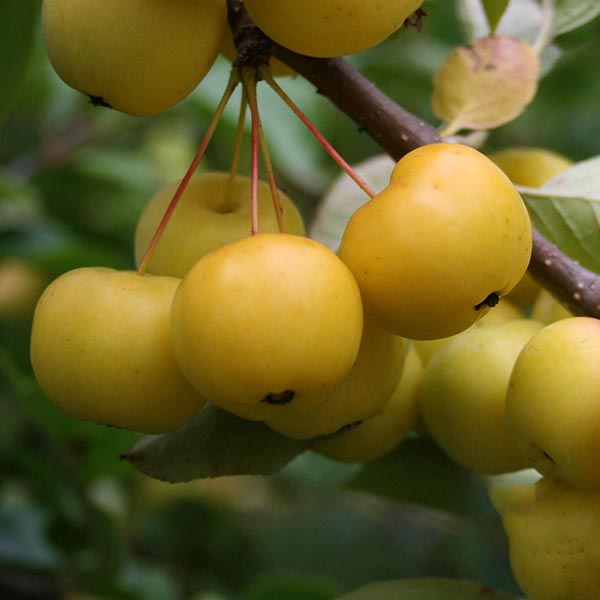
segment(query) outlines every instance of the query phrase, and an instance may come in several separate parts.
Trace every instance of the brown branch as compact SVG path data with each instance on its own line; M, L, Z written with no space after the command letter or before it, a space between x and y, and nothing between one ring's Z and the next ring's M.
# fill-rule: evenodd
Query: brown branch
M311 58L294 53L276 44L273 49L274 55L294 69L318 88L319 92L325 96L343 112L355 121L384 151L397 160L406 153L420 146L440 141L439 135L435 128L404 109L392 100L346 61L341 58L323 59Z
M397 160L414 148L439 141L439 134L435 128L416 116L406 111L342 58L318 59L297 54L273 43L272 51L275 56L290 66L309 81L336 106L359 125L384 151ZM529 268L530 274L575 314L600 318L600 276L585 269L563 253L534 229L533 234L533 251ZM230 10L245 11L238 0L227 0Z
M584 268L563 253L554 245L534 229L533 234L533 251L529 269L530 273L539 283L550 291L560 302L574 314L591 316L600 319L600 276Z

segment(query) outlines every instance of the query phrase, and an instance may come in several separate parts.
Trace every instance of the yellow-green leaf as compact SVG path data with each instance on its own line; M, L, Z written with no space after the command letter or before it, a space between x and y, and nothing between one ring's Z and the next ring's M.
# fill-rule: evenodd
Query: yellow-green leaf
M533 224L539 232L556 245L565 253L578 262L585 268L600 274L600 155L578 163L563 171L539 188L519 188L531 216Z
M309 447L310 440L294 440L281 436L268 428L264 423L245 420L207 403L187 424L176 430L160 435L145 437L129 452L121 456L143 473L154 478L174 483L230 475L269 475L276 472Z
M596 0L558 0L556 7L556 36L578 28L584 25L600 15L600 3Z
M452 135L463 129L480 130L489 130L511 121L519 115L534 97L537 90L539 63L537 54L526 42L507 36L490 36L479 38L469 45L459 47L448 56L434 76L433 109L437 117L444 121L442 136Z
M382 581L365 585L341 597L336 600L479 600L515 600L514 596L510 596L504 593L474 581L434 578L428 579L406 579Z

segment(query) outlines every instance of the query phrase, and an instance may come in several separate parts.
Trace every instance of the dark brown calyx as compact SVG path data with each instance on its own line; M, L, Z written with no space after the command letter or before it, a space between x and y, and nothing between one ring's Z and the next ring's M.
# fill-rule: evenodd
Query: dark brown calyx
M477 311L485 307L491 308L497 305L500 299L499 294L495 292L491 292L482 302L474 306L475 310Z
M272 405L283 405L287 404L294 399L296 393L292 390L285 390L278 393L270 393L265 396L261 401Z
M555 463L554 459L549 455L546 451L542 450L544 457L550 461L550 462Z
M353 429L359 425L364 421L362 419L347 424L343 426L338 430L334 434L338 434L349 431Z
M99 106L108 108L112 108L112 106L108 103L101 97L97 96L89 95L90 103L94 106Z

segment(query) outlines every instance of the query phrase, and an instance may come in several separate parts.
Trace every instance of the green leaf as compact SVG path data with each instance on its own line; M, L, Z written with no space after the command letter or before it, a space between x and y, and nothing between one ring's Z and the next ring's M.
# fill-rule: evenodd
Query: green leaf
M471 581L436 578L429 579L416 579L394 580L367 584L350 593L340 597L336 600L475 600L515 600L515 597L495 590L480 583Z
M488 513L492 512L487 495L485 482L482 477L456 464L431 441L423 439L410 439L403 442L396 450L380 459L366 464L357 475L347 486L352 489L385 497L399 503L423 505L461 515Z
M482 4L492 33L494 32L506 9L509 3L509 0L482 0Z
M21 181L5 170L0 170L0 234L13 230L24 229L40 221L42 213L42 204L37 190L30 183Z
M596 0L557 0L556 9L556 35L562 34L580 27L591 21L600 14L600 3Z
M0 118L2 117L15 95L24 76L29 58L40 4L39 0L4 0L0 5L0 88L3 92L0 96Z
M589 270L600 273L600 155L579 163L562 172L540 188L518 188L521 192L531 215L533 225L548 239L555 244L565 253Z
M340 594L343 588L340 582L323 576L300 573L260 573L251 583L245 591L244 598L248 600L332 600Z
M53 222L49 222L33 226L24 231L5 235L0 238L0 255L14 256L31 261L48 272L57 275L71 269L86 266L94 266L101 265L112 268L123 269L130 269L134 267L132 254L102 240L83 236Z
M229 475L268 475L277 472L290 461L309 447L310 442L290 439L275 433L262 423L243 419L209 404L204 407L191 421L176 431L157 436L148 436L123 457L146 475L173 483Z

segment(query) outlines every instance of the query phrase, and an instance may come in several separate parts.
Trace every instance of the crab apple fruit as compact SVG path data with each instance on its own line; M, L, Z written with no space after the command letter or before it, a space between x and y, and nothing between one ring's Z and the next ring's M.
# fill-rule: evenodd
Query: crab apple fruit
M572 161L561 155L548 149L537 147L518 146L504 149L488 155L494 161L512 181L516 185L532 187L539 187L545 184L552 178L572 165ZM524 309L530 309L542 287L527 273L509 294L509 298Z
M418 394L423 372L423 364L414 346L410 344L399 381L391 396L375 414L352 427L333 436L316 441L312 449L317 452L339 462L365 462L381 457L395 448L416 425L418 417Z
M161 112L182 100L199 84L211 67L219 53L222 38L226 30L226 4L207 0L86 0L44 0L42 4L42 25L45 44L49 58L58 75L70 86L88 95L95 104L107 105L128 114L142 116Z
M242 239L213 251L201 258L184 278L175 295L172 310L172 328L175 352L181 368L200 394L221 408L248 419L262 420L282 410L312 411L326 399L327 395L350 370L358 353L363 326L363 310L357 285L349 270L330 249L308 238L288 234L264 233Z
M534 485L491 486L489 493L492 502L499 513L508 539L510 564L513 575L524 593L532 600L597 600L600 587L600 544L597 532L600 525L600 491L579 489L545 476Z
M413 150L399 161L393 171L389 186L356 211L347 224L338 253L356 277L366 310L380 319L383 325L398 335L414 339L433 339L447 337L466 329L481 317L515 286L525 272L530 259L532 244L531 224L523 201L511 182L497 166L481 153L467 146L449 143L435 143Z
M288 437L300 439L307 439L335 432L371 416L390 398L401 375L406 354L406 340L394 335L380 327L377 323L365 316L359 352L350 371L336 386L316 410L309 412L295 411L292 406L288 411L280 412L265 420L266 424L277 432Z
M202 256L215 249L250 235L251 209L251 182L249 177L237 176L231 181L228 173L211 172L197 174L192 177L181 198L151 257L147 272L155 274L183 277ZM138 266L179 184L177 182L165 186L154 195L145 208L138 221L135 237L135 253ZM262 233L278 232L278 224L268 182L258 181L258 219ZM286 232L297 235L306 235L302 217L291 199L280 191L279 195Z
M176 278L138 275L134 272L95 267L77 269L63 274L48 286L38 302L34 316L31 340L31 361L37 381L50 400L71 416L96 423L147 433L159 433L175 429L187 422L205 402L180 371L172 347L170 321L171 303L179 282Z
M531 187L540 187L559 173L570 167L573 163L567 158L553 151L544 148L523 146L503 149L489 155L490 159L501 168L514 184Z
M472 328L480 327L497 326L515 320L523 318L523 314L516 305L503 298L496 307L474 323L472 327L464 331L449 337L439 339L425 340L411 340L411 344L416 348L422 360L426 366L430 360L438 350L448 342L453 339L464 334Z
M481 473L494 474L519 470L528 466L528 456L511 438L505 430L505 395L512 369L519 353L530 338L541 330L543 325L534 321L521 319L497 327L479 328L468 331L449 342L436 353L425 369L419 401L422 419L429 434L454 461L470 469Z
M527 343L518 357L511 376L507 394L506 408L507 428L515 441L529 459L532 466L544 475L559 479L581 488L600 488L600 370L598 366L600 358L600 320L588 317L571 317L549 324Z
M31 319L36 303L48 283L49 279L47 275L35 265L25 260L14 257L0 258L0 320L23 319L27 320Z
M540 287L539 291L536 297L531 308L531 314L532 318L545 324L549 324L562 319L573 317L575 315L558 301L552 294L545 289Z
M294 0L245 0L244 4L257 26L277 43L295 52L315 57L341 56L358 52L377 45L402 26L405 20L413 14L421 5L423 0L388 0L376 2L366 2L362 0L324 0L301 2Z

